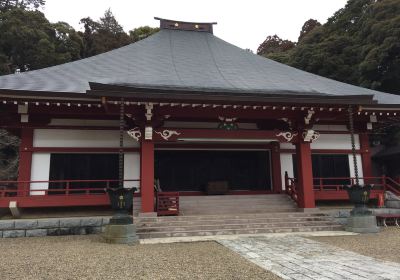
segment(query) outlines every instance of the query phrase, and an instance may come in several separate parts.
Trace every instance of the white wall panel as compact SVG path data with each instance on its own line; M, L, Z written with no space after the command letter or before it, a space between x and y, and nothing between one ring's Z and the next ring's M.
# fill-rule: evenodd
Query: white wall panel
M32 157L31 174L31 181L48 181L49 179L50 167L50 154L48 153L33 153ZM31 193L31 195L42 195L46 193L42 191L34 191L32 190L44 189L48 189L48 183L31 183L30 187Z
M140 180L140 154L138 153L125 153L124 158L124 180L138 179ZM135 182L124 182L124 187L128 188L135 187L139 190L136 191L139 192L140 190L140 181Z
M351 148L351 144L350 135L348 134L321 134L319 138L311 144L311 149L345 149L350 150ZM355 135L356 149L359 149L360 145L359 144L359 139L358 135Z
M295 146L291 143L285 142L281 142L280 144L280 148L283 149L295 149Z
M313 128L313 130L320 131L348 131L347 126L345 125L314 125Z
M282 153L281 152L280 159L281 163L282 189L283 191L285 188L285 172L287 172L289 177L293 178L294 177L293 162L292 158L292 154Z
M82 130L60 129L34 129L33 147L86 147L111 148L115 148L119 147L119 130ZM124 147L139 147L139 143L124 133Z

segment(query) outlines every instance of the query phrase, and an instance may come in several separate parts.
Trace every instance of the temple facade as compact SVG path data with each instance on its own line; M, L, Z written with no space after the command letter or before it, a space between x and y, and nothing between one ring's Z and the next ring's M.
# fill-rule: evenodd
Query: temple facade
M348 199L342 186L353 184L356 177L363 183L377 185L372 194L374 198L387 189L400 192L399 184L387 177L374 177L371 170L371 154L368 136L380 122L396 119L400 111L400 97L339 82L302 71L253 54L230 44L213 35L213 23L193 23L159 19L161 28L159 32L139 42L89 58L48 68L0 77L1 127L21 137L18 179L14 181L0 182L0 207L6 208L12 204L22 208L41 207L109 205L106 189L120 186L137 188L141 214L158 212L156 196L164 194L172 196L226 194L267 194L288 193L302 209L314 208L317 200L337 200Z

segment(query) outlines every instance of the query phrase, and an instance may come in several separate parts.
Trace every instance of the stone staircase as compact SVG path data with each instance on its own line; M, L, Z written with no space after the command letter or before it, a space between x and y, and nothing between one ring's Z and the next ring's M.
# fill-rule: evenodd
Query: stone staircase
M231 195L227 196L212 196L180 197L181 216L151 217L135 217L135 223L137 228L137 232L140 238L153 238L199 236L245 234L254 234L296 232L325 231L342 230L342 226L335 222L330 216L320 213L307 213L299 212L294 202L286 195Z

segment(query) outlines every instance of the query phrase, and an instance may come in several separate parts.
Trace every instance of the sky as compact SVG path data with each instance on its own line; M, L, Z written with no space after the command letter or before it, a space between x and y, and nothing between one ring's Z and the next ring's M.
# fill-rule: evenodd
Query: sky
M140 26L148 25L154 27L159 27L159 22L154 17L193 22L215 22L219 23L214 27L214 34L224 40L242 48L248 48L255 51L268 35L276 34L283 39L297 41L302 26L306 20L313 18L323 23L337 11L345 6L347 0L221 0L202 0L198 1L182 0L62 0L47 0L43 11L48 19L52 22L63 21L68 23L78 30L83 30L79 22L81 18L90 17L95 20L99 19L109 7L126 32Z

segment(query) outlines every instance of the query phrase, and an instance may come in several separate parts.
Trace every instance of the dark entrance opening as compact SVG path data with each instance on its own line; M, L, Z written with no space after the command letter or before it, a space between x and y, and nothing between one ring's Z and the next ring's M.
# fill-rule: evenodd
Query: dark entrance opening
M324 185L350 185L350 180L345 178L350 178L350 173L349 160L348 155L342 155L320 154L312 154L312 168L314 181L313 184L318 185L321 183L320 180L314 178L326 178L321 180ZM294 153L293 158L294 177L297 178L298 175L296 155Z
M199 150L160 150L155 152L155 178L160 180L160 185L163 191L204 191L208 182L215 181L227 181L229 185L230 190L249 190L266 191L271 190L270 151L221 151Z
M55 180L118 180L118 154L51 154L50 163L50 181ZM105 182L71 182L69 186L71 189L94 188L105 188ZM49 189L66 189L66 183L62 182L54 182L49 184ZM111 187L119 185L116 182L110 185ZM49 192L53 194L58 192Z

